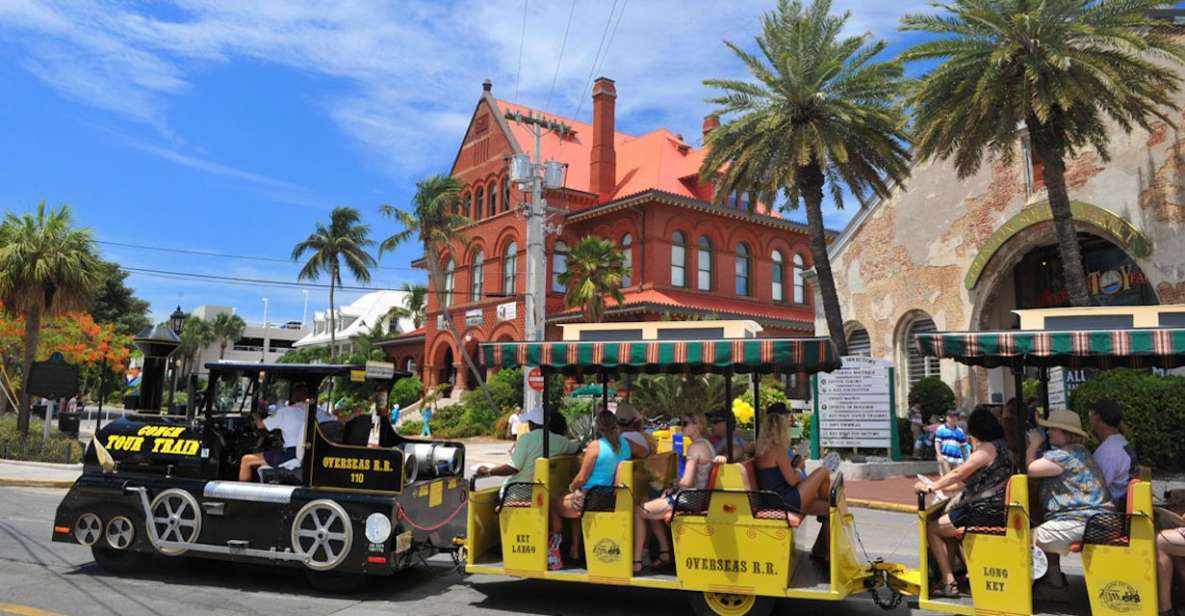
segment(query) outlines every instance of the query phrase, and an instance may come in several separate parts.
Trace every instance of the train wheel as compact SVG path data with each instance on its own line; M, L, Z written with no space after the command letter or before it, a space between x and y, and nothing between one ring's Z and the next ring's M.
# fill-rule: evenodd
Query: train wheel
M692 596L692 606L696 616L766 616L772 612L775 602L774 598L730 593L704 592Z
M94 513L83 513L76 521L74 528L74 534L77 541L84 546L94 546L99 540L102 533L102 523L100 518Z
M293 522L291 536L293 550L305 557L304 565L315 571L328 571L338 566L347 557L351 547L353 529L347 512L336 502L326 499L319 499L306 504L297 514Z
M190 493L179 489L168 489L157 495L150 505L151 521L159 539L166 541L190 544L196 541L200 534L202 520L198 502ZM186 547L171 547L169 548L158 548L160 552L167 555L180 555L186 551Z

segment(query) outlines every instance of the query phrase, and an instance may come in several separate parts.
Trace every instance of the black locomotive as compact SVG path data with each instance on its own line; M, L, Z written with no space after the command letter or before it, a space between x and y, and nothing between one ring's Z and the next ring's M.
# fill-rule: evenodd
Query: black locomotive
M441 551L456 552L465 533L467 486L463 478L465 449L462 443L405 439L394 432L386 409L391 383L405 375L375 366L214 362L207 365L211 376L195 412L182 416L143 413L121 417L102 427L85 453L83 473L57 508L52 540L89 546L99 566L112 571L132 571L153 554L276 564L306 569L313 585L341 591L368 574L390 574ZM347 423L318 420L316 396L306 403L303 434L297 458L277 467L264 466L247 481L240 481L240 462L246 454L278 447L277 434L258 428L272 401L291 401L285 396L295 390L325 393L349 389L379 408L378 446L371 444L371 416L364 413Z

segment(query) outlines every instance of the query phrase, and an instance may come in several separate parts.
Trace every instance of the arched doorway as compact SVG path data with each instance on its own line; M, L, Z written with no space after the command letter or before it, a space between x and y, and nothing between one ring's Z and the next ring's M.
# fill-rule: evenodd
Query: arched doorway
M445 345L442 353L436 362L437 372L437 384L445 384L456 385L456 372L454 366L454 357L451 346Z

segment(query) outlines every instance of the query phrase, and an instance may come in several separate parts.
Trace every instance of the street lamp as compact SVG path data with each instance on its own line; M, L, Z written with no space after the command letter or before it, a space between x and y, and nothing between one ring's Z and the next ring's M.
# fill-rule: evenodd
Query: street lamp
M169 326L179 339L180 338L186 317L187 316L178 305L169 318ZM171 367L172 376L170 384L168 407L170 414L173 409L175 393L178 375L178 369L181 363L180 360L176 360Z

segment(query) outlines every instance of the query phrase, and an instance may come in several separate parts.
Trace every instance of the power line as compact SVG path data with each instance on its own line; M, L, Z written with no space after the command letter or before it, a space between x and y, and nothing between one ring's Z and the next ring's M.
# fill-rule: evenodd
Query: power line
M596 52L594 56L593 64L590 68L590 72L585 85L582 89L579 98L578 106L573 117L578 119L585 98L584 93L590 88L598 65L601 52L613 21L613 16L618 4L618 0L614 0Z
M296 265L297 263L289 259L271 257L220 253L187 249L173 248L100 240L94 240L99 244L145 250L202 256L257 261L281 263ZM372 269L395 271L417 271L418 268L393 266L376 266Z
M520 47L518 61L518 66L516 72L515 95L515 101L519 101L519 86L521 81L521 77L523 54L525 42L525 31L527 23L527 16L528 0L524 0L522 27L520 31Z
M570 10L562 41L561 46L557 59L556 67L553 76L553 81L549 90L545 105L542 109L550 109L550 103L558 80L558 76L562 63L563 56L566 48L566 42L568 37L576 6L576 0L572 0Z

